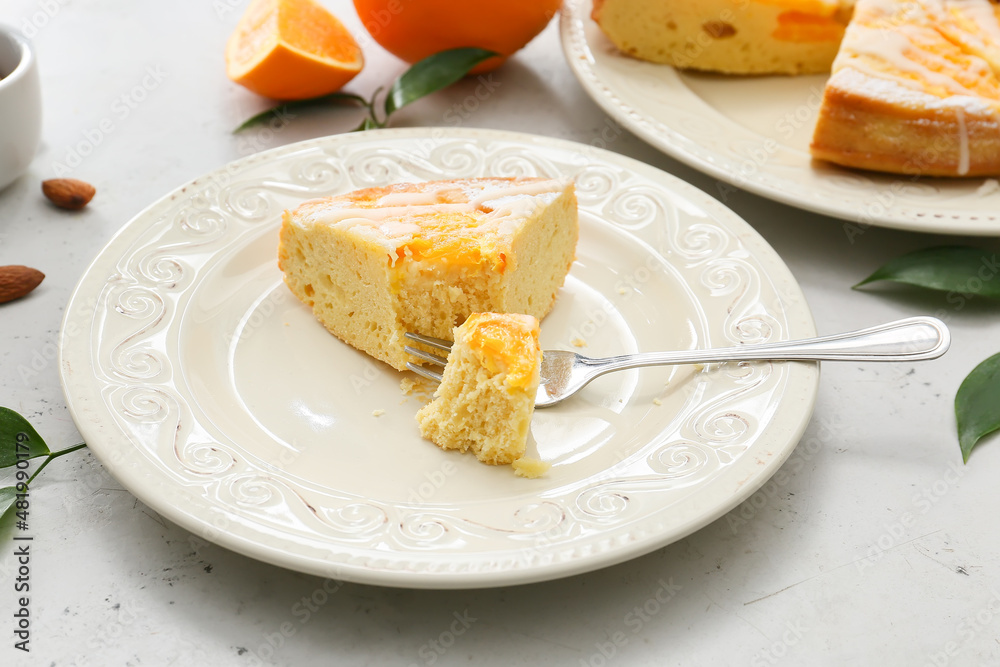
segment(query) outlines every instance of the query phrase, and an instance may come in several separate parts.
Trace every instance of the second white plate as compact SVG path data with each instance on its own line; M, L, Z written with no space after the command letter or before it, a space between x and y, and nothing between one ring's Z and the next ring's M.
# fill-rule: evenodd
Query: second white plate
M590 17L593 0L565 0L561 16L561 39L567 62L589 95L617 122L658 149L704 173L773 200L846 220L845 233L852 239L870 225L924 232L1000 236L1000 183L994 179L921 179L849 170L812 160L808 148L819 108L826 76L764 76L732 77L678 71L670 66L640 61L621 54Z
M556 408L535 412L531 453L553 464L546 476L531 481L420 439L414 416L420 402L401 395L399 373L336 340L286 288L275 261L281 211L309 198L396 182L476 176L568 176L576 179L582 224L577 260L552 312L542 324L542 346L567 348L578 337L595 357L642 350L720 346L814 335L810 313L795 282L779 258L747 224L707 195L653 168L618 155L563 141L494 131L413 129L345 134L281 148L228 165L164 197L125 226L88 268L69 305L61 339L61 370L68 406L91 449L122 484L154 509L204 538L264 561L328 577L386 585L447 588L507 585L564 576L628 559L678 539L729 511L765 482L794 448L811 414L819 374L815 363L765 363L650 369L608 375Z

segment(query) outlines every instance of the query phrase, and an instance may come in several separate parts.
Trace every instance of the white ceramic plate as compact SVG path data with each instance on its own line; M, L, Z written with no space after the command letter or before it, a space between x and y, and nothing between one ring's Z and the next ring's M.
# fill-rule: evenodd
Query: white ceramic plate
M974 235L1000 235L1000 183L993 179L918 179L844 169L830 164L812 161L808 149L827 76L764 76L734 77L682 72L669 66L640 61L621 55L590 17L593 0L565 0L561 16L561 40L568 63L588 94L617 122L658 149L711 176L776 201L850 221L844 228L850 239L871 225L925 232Z
M474 176L565 175L576 177L582 221L578 257L554 310L542 323L542 347L564 347L580 336L593 356L656 349L704 347L814 335L811 315L796 283L776 254L748 225L707 195L656 169L618 155L563 141L495 131L413 129L339 135L280 148L231 164L162 198L122 228L86 271L68 307L61 339L61 375L71 413L92 450L123 485L158 512L201 536L254 558L318 575L373 584L445 588L495 586L556 578L619 562L672 542L721 516L761 486L791 452L810 418L819 376L815 364L783 363L632 371L604 377L558 408L535 412L530 451L553 465L545 477L531 481L420 439L413 416L421 402L400 392L400 374L330 336L284 286L275 261L281 211L305 199L393 182Z

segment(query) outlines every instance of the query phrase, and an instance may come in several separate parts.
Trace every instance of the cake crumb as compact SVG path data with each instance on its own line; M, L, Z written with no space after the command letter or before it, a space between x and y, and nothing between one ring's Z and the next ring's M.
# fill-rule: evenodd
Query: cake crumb
M527 478L535 478L539 477L545 473L551 468L551 464L540 460L527 457L523 457L512 462L511 465L516 476Z
M587 342L580 337L576 337L570 341L573 346L578 347L583 347L587 346Z
M658 398L654 398L653 401L654 405L660 406L662 405L662 401Z
M376 409L371 412L373 417L380 417L381 415L385 414L385 410L383 409Z
M404 377L400 382L400 391L406 396L414 395L417 399L425 404L431 401L436 387L429 381L419 377L414 378L408 377Z
M627 292L626 288L622 287L618 287L617 291L620 295L624 295L628 293Z

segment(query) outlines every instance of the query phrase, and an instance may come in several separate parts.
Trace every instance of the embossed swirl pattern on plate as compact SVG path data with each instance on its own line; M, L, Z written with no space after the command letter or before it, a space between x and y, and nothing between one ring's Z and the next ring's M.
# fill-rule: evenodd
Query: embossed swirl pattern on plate
M612 164L597 165L579 152L550 146L537 150L488 139L423 138L397 141L398 146L330 138L271 157L265 164L252 159L225 171L226 176L197 183L148 229L119 263L120 273L105 292L95 314L102 327L118 337L95 362L97 374L124 428L138 444L142 431L157 440L139 447L154 465L163 466L194 494L209 494L206 500L244 521L295 534L314 542L339 540L349 561L382 564L386 545L403 553L470 548L507 536L528 552L499 561L466 561L454 566L472 571L512 567L531 561L558 562L614 548L610 540L583 547L574 545L567 518L593 526L624 525L640 514L634 503L697 485L737 459L764 424L731 406L748 396L773 402L779 382L769 366L720 368L678 433L643 453L619 475L572 485L542 502L532 500L513 505L499 518L481 518L473 507L464 513L392 506L332 489L302 489L233 442L215 441L201 426L176 383L176 372L162 342L164 332L177 332L179 300L210 260L239 240L244 231L276 219L280 209L301 199L395 181L466 177L471 175L576 177L582 211L631 231L646 233L648 242L687 282L705 287L708 308L727 314L723 318L701 311L697 317L712 324L712 342L755 342L785 335L783 301L736 234L705 216L681 224L673 193L646 177ZM408 567L432 571L441 564L408 557Z

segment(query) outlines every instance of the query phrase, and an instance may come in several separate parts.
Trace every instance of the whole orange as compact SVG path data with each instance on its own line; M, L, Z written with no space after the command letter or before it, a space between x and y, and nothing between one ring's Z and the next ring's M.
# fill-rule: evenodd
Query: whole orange
M500 53L504 58L489 59L472 72L489 71L503 63L504 59L524 46L542 31L560 7L562 0L353 0L362 22L375 41L402 60L413 63L440 51L463 47L479 47Z

